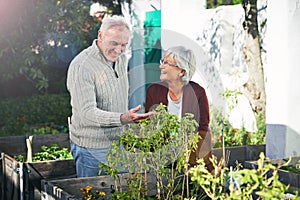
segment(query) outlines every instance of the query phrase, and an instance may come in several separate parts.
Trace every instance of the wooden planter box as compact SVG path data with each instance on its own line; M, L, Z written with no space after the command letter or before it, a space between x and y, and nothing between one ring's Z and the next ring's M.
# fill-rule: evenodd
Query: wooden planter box
M79 188L88 185L94 186L94 189L98 187L100 177L75 180L76 174L75 164L73 160L52 161L28 163L19 163L12 157L16 155L21 155L25 156L27 152L26 141L27 137L23 136L12 137L0 137L0 150L2 152L2 159L0 159L1 169L0 177L1 195L2 199L19 200L21 196L25 199L41 199L41 191L44 190L43 196L49 192L50 196L56 195L56 190L50 188L58 187L55 185L59 184L59 188L62 188L63 194L74 195L81 194ZM228 165L233 166L238 162L242 164L248 160L258 160L260 152L265 152L265 145L250 145L248 146L232 147L226 148L226 152L229 156ZM61 147L69 147L69 139L68 134L60 134L56 135L34 135L32 146L33 154L39 152L42 145L57 144ZM213 154L220 158L223 156L222 149L213 149ZM23 182L20 182L20 166L23 165ZM41 181L45 181L46 184L41 188Z
M81 199L82 191L81 193L80 188L88 186L92 186L94 190L103 191L107 194L108 198L111 194L111 187L114 183L112 178L109 176L99 176L101 177L78 178L67 179L53 180L42 180L42 200L77 200ZM247 159L254 160L258 160L260 152L265 152L265 145L250 145L248 146L234 147L226 148L227 153L231 152L230 153L228 165L233 165L237 162L244 164ZM152 174L147 175L148 179L148 187L150 190L151 195L155 195L156 191L155 182L155 176ZM213 154L220 158L222 157L222 149L214 149ZM124 174L125 178L125 182L121 183L124 184L124 189L126 189L126 181L128 174Z
M0 152L3 152L12 156L21 155L25 156L27 155L27 151L26 140L29 136L9 136L7 137L0 137ZM60 133L62 134L58 134L52 135L54 134L38 135L33 135L32 148L33 154L38 152L41 151L41 146L44 145L58 144L61 148L65 147L69 148L70 144L69 137L69 135L65 133Z
M228 158L227 162L227 166L231 166L235 167L237 163L244 165L245 163L245 161L252 161L257 160L259 159L259 155L262 151L263 152L265 153L266 147L266 145L262 144L264 145L249 145L243 146L229 147L225 148L225 158ZM213 153L219 160L222 156L223 158L223 150L220 148L216 148L218 149L213 149Z
M91 186L93 191L97 190L105 192L105 196L109 198L113 192L114 184L115 184L113 178L108 175L103 176L78 178L63 179L55 180L42 180L42 200L82 200L82 191L79 189L87 186ZM155 175L147 172L148 186L147 184L148 190L148 196L154 196L157 192L156 188ZM121 176L121 181L122 191L127 191L127 180L130 178L128 173L119 174L120 178Z
M280 169L278 171L279 179L282 183L286 185L290 185L289 191L294 192L297 190L299 193L300 191L300 174ZM257 169L257 161L246 161L245 163L245 167L251 169ZM271 160L271 163L276 164L282 164L287 162L288 158L286 159L279 159ZM292 157L292 159L289 165L296 165L300 159L300 157Z
M65 160L34 162L30 162L20 163L12 157L16 155L21 155L25 156L27 154L26 141L26 137L22 136L18 137L4 137L0 138L1 160L0 187L1 185L1 199L19 200L22 196L23 200L41 199L41 180L46 179L53 180L51 179L70 178L76 177L76 167L73 159ZM68 134L59 134L57 135L37 135L33 137L32 148L33 154L42 150L39 148L43 145L57 144L61 147L69 147L69 141ZM21 170L24 174L22 176Z

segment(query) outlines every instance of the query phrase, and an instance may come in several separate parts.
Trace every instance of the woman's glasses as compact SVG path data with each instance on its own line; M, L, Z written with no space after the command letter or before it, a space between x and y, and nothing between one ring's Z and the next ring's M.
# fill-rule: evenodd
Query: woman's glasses
M173 67L179 67L175 64L172 64L167 61L164 61L164 59L161 59L160 62L161 65L167 65Z

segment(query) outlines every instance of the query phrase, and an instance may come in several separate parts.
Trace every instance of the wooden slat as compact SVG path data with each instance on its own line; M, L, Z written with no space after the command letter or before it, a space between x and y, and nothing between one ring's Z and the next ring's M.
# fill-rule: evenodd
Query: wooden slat
M76 169L75 165L74 160L70 159L68 160L46 161L28 163L24 163L24 167L26 172L25 176L24 176L27 182L25 189L26 193L28 193L30 198L28 199L41 199L41 181L44 179L50 180L53 179L59 179L72 178L76 177Z
M61 133L63 134L58 134L52 135L54 134L42 135L33 135L32 145L33 153L33 154L38 152L42 151L41 146L44 145L51 146L49 145L55 144L59 145L60 148L70 148L70 144L69 135L65 133Z
M3 187L4 199L17 200L21 199L20 198L20 177L18 172L19 164L16 160L8 155L4 154L2 162L3 162Z
M229 153L229 157L228 166L232 166L235 167L237 163L236 162L240 163L238 164L243 164L248 160L258 160L260 152L264 152L265 154L265 145L245 145L247 146L243 146L229 147L225 148L225 152ZM222 156L223 157L221 148L215 148L217 149L213 149L213 153L219 160Z
M247 152L246 156L245 161L256 160L260 159L259 158L260 153L263 152L266 156L266 145L247 145L246 148L247 148Z
M26 136L9 136L7 137L0 137L0 151L1 151L12 156L19 155L27 156L26 155L27 151L26 142Z
M243 163L245 161L246 151L246 147L244 146L241 146L237 147L231 147L225 148L226 155L224 155L230 159L227 162L227 166L236 166L236 162L241 163ZM219 160L222 156L223 158L223 152L221 148L217 148L219 149L213 149L213 153L218 159Z
M4 199L4 177L2 176L4 175L3 171L4 173L3 168L3 163L4 153L0 151L1 156L0 159L0 199Z
M45 161L28 163L24 163L25 167L27 167L29 171L29 178L31 178L30 173L31 175L31 171L35 171L38 172L43 179L50 179L58 177L71 177L76 175L76 170L75 163L73 159L67 159L69 160L65 160Z

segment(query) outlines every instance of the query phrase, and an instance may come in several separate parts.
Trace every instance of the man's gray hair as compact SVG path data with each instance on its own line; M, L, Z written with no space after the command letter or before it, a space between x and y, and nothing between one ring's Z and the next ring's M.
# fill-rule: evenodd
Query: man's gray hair
M131 28L127 22L126 22L125 18L121 16L114 15L109 17L108 17L103 20L101 25L99 29L102 33L104 33L109 29L113 27L118 27L127 29L131 34Z
M186 84L190 81L195 72L196 68L196 58L192 50L188 49L183 46L177 46L169 48L166 52L166 56L169 55L175 59L178 67L181 69L185 70L185 73L183 77L182 75L182 81Z

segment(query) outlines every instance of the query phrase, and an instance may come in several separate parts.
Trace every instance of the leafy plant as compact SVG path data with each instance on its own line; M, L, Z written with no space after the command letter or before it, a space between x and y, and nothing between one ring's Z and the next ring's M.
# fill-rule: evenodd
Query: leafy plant
M225 89L225 91L220 95L229 102L228 103L229 110L233 110L237 105L238 104L238 100L237 95L242 94L242 93L237 90L235 90Z
M179 121L176 115L168 113L164 105L160 104L155 110L156 114L152 118L143 120L136 124L132 124L119 139L118 142L113 143L107 154L107 164L100 163L100 167L106 171L115 181L115 188L116 194L122 195L126 194L127 199L147 199L147 172L153 172L156 179L157 192L156 199L172 199L176 196L181 195L189 196L189 180L187 176L189 155L192 150L196 148L197 142L200 136L195 132L198 125L191 114L186 115ZM128 192L122 192L118 173L119 170L127 170L131 176L128 186ZM181 188L178 187L181 182ZM124 196L122 198L126 199Z
M71 159L73 158L71 153L69 149L67 148L60 148L57 144L53 144L49 147L45 145L41 146L41 150L43 151L38 152L33 155L32 160L34 162L41 161L56 160L60 160ZM26 161L25 157L21 155L14 156L14 158L20 162L24 162Z
M53 144L49 147L45 145L41 146L42 151L34 154L33 159L34 162L39 161L56 160L72 159L72 155L69 149L68 148L64 148L60 149L60 148L57 144Z
M242 0L207 0L207 7L208 9L213 8L215 8L219 6L226 5L232 5L241 4L242 2Z
M22 155L17 155L13 157L15 158L14 159L19 162L26 162L26 158Z
M179 131L180 125L178 121L178 116L169 114L171 115L166 114L164 107L163 110L157 110L157 114L156 119L146 120L142 121L137 128L133 128L129 129L124 133L120 139L120 143L124 144L125 150L133 152L138 149L144 152L151 152L155 150L160 149L169 144L170 141L177 135ZM139 130L139 134L135 133Z
M212 160L216 173L212 174L208 172L204 165L203 159L198 160L199 165L195 167L190 169L189 173L191 174L191 180L195 183L202 187L208 196L212 199L273 199L284 199L287 193L289 186L285 185L279 181L278 170L281 166L275 166L269 162L269 159L264 156L264 153L261 153L258 162L258 169L239 169L233 170L229 169L223 165L223 159L219 163L215 157ZM299 199L298 195L296 195L291 199Z
M294 173L300 174L300 160L297 160L299 161L295 164L288 165L290 164L283 165L279 168L282 170L283 170ZM283 161L287 161L285 162L289 163L289 160L287 159L283 159ZM279 165L275 163L274 165L277 166Z

